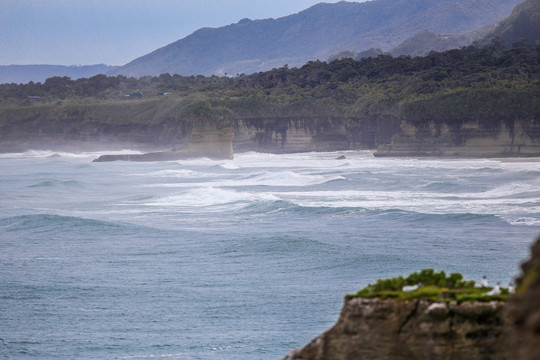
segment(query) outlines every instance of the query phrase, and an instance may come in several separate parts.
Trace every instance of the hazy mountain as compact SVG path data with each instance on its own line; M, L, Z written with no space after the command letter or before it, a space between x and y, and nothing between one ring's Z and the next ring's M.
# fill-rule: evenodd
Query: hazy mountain
M424 30L440 33L461 33L491 24L508 15L520 0L374 0L360 3L342 1L334 4L321 3L296 14L276 19L252 20L248 19L220 28L203 28L184 38L130 62L110 73L137 76L166 73L188 75L234 74L255 72L285 65L296 66L315 59L325 60L332 54L347 49L357 52L372 48L379 48L388 51L407 39Z
M393 56L407 55L414 56L424 56L428 54L432 51L442 52L447 50L459 48L470 45L475 41L479 39L493 29L495 25L484 27L483 28L458 34L436 34L428 30L425 30L408 39L388 52Z
M436 34L428 29L414 35L386 53L395 56L405 55L414 56L424 56L428 54L432 51L442 52L447 50L459 48L470 45L475 41L480 39L496 26L491 25L482 28L458 34ZM379 49L370 49L358 53L348 50L331 55L328 60L330 61L348 57L357 60L367 57L375 57L386 52Z
M540 40L540 0L528 0L517 5L510 15L499 23L496 27L478 42L479 45L487 45L496 38L501 39L504 45L508 47L522 39L528 39L539 44Z
M55 76L67 76L72 79L85 78L91 77L98 74L104 74L117 68L117 66L109 66L101 64L97 65L75 66L49 65L0 65L0 83L27 83L31 81L36 82L44 82L47 78Z

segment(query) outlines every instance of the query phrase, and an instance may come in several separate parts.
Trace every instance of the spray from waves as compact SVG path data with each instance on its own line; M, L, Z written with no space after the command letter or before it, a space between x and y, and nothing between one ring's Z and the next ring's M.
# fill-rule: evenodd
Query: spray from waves
M24 152L16 153L6 153L0 154L0 159L5 159L40 158L73 158L82 159L86 158L93 159L105 154L139 154L143 152L135 150L127 150L111 151L87 152L67 152L47 150L29 150Z
M470 192L468 187L464 184L456 182L444 181L434 181L424 184L420 184L414 187L417 189L424 190L428 193L438 194L442 195L447 194L457 199L492 199L509 198L528 199L540 197L540 187L534 184L526 183L512 183L506 184L490 189L482 191Z
M523 216L514 217L508 216L497 216L508 223L512 225L521 226L540 226L540 219L531 217Z
M299 169L303 168L318 169L340 168L345 165L349 165L354 161L355 164L362 163L374 157L372 151L347 151L338 153L332 152L315 152L307 153L275 154L250 152L235 154L235 158L231 163L241 168L269 168L282 169L286 168ZM345 158L340 158L340 154L345 156Z
M168 169L164 170L155 171L150 173L143 173L133 174L136 176L148 176L166 178L200 178L205 176L206 174L187 169L180 169L176 170L172 169Z
M181 182L160 184L145 184L144 187L163 187L172 188L199 187L203 188L216 187L237 187L256 186L279 187L287 186L288 187L299 187L317 185L339 180L344 180L344 176L333 174L303 174L292 171L267 171L251 174L245 176L226 179L222 177L218 180L214 181L196 182L198 183L189 182L185 183ZM182 178L186 179L203 178L219 178L220 176L207 173L190 172L189 170L168 170L159 172L157 176Z
M207 187L188 190L184 193L163 197L143 204L147 206L168 208L172 207L180 211L183 209L187 211L192 211L198 209L202 211L209 211L212 209L219 211L223 209L227 211L233 211L250 205L255 202L271 202L281 200L270 193L252 192L218 189L220 188Z
M266 171L248 177L243 179L235 180L236 183L241 186L305 186L316 185L325 183L336 180L341 180L345 179L344 176L331 174L327 175L315 174L302 174L292 171Z
M227 162L220 163L218 166L224 169L232 170L236 170L240 168L239 166L234 163L234 161L225 161Z
M540 197L540 188L534 184L522 183L510 183L488 190L484 192L476 193L465 193L459 194L459 197L466 198L494 199L507 198L511 197L515 199L532 199Z
M148 173L137 173L132 175L137 176L148 176L160 178L176 178L180 179L184 178L188 179L197 178L197 179L204 178L211 178L223 176L222 173L209 171L201 171L185 168L187 167L183 167L179 169L168 169L155 171ZM211 168L215 167L221 169L234 170L240 168L231 163L223 163L211 167ZM208 159L200 159L203 161L199 165L205 166Z
M534 222L530 216L525 222L517 220L522 218L524 204L522 198L515 197L516 191L505 192L513 197L503 197L495 198L482 195L475 197L471 194L447 196L447 194L412 191L367 191L347 190L345 191L316 191L272 193L276 196L299 206L313 208L321 207L338 208L357 208L386 211L391 210L400 210L426 214L473 214L498 216L506 221L518 224L537 224L540 220ZM528 198L530 206L525 210L529 213L540 213L540 209L537 205L540 201L540 194L536 193L536 197Z
M433 193L368 191L350 191L264 192L254 192L208 187L204 188L191 189L183 193L163 197L143 202L145 206L186 213L194 213L205 212L239 214L248 213L255 214L286 213L304 214L308 216L366 214L389 217L405 217L409 221L421 221L427 216L459 217L464 216L468 218L480 217L497 218L513 225L540 226L540 219L523 215L523 202L519 199L478 199L470 200L446 198ZM540 207L531 207L528 212L540 212ZM540 199L532 200L537 203Z
M510 162L498 159L490 159L480 158L470 159L408 158L375 158L372 151L344 151L339 153L333 152L301 153L293 154L271 154L250 152L235 154L235 159L230 162L233 166L243 168L260 168L271 167L277 169L291 168L296 169L306 168L317 169L328 169L332 168L341 169L355 169L361 171L372 171L377 174L384 174L409 173L412 169L416 172L438 170L457 172L461 175L467 170L473 170L477 173L498 174L507 171L531 174L531 161L521 159Z
M423 184L416 184L413 188L433 192L450 193L454 194L454 193L463 191L463 185L455 181L433 181Z
M438 211L431 206L406 207L406 200L399 204L389 202L376 204L363 202L335 203L321 202L317 203L311 202L304 202L288 199L284 196L281 200L254 203L244 208L245 211L268 214L275 213L302 215L310 218L324 216L340 217L344 216L357 218L361 216L365 221L370 219L377 222L381 222L398 220L413 223L430 223L437 220L444 224L449 221L464 222L477 221L482 222L503 221L511 225L522 226L540 226L540 217L523 216L519 207L514 211L508 209L507 205L501 204L496 213L488 210L494 210L491 205L482 206L477 208L455 208L450 212L444 211L445 207L440 205ZM530 208L530 211L540 214L540 207Z

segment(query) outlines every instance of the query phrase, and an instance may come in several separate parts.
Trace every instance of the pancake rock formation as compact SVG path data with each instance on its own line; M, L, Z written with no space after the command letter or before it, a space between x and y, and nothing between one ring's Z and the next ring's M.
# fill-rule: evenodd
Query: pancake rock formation
M186 159L206 157L212 159L233 159L233 149L232 142L234 135L234 130L228 122L210 122L199 119L193 121L193 127L189 142L184 149L140 154L103 155L93 161L95 162L122 161L138 161L142 162L159 161L172 161Z

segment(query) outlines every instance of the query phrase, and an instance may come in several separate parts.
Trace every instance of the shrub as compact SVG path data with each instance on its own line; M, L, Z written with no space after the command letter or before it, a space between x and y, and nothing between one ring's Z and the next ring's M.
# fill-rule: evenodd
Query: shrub
M508 289L501 289L501 294L493 296L486 295L487 289L475 288L475 281L465 281L461 273L451 273L448 277L444 271L437 272L432 269L424 269L419 272L412 273L406 278L401 276L388 279L380 279L355 293L346 297L350 298L357 297L387 299L407 300L422 299L433 301L477 301L506 300L508 293ZM407 285L419 285L418 289L407 292L402 291L403 287Z

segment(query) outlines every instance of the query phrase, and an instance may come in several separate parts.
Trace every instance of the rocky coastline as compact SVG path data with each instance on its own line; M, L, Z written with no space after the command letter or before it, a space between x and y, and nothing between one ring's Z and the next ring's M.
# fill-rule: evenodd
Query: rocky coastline
M52 128L46 122L29 124L23 123L4 128L0 136L0 152L17 152L31 149L84 151L89 148L100 151L130 149L151 152L148 154L110 157L103 157L103 161L119 160L146 161L174 160L189 157L231 158L234 152L254 151L272 153L285 153L323 151L373 150L375 156L414 157L486 157L497 158L520 157L540 157L540 119L519 119L487 125L479 120L462 121L456 126L434 121L421 125L405 119L388 115L362 118L330 117L257 118L233 119L225 128L214 125L210 121L198 120L206 125L198 130L193 120L170 120L148 126L132 125L112 126L98 122L78 124L75 120Z
M352 298L346 299L339 318L335 326L315 339L303 348L291 351L283 360L368 359L404 360L409 359L438 359L445 360L466 359L470 360L481 359L501 360L510 358L507 344L508 337L505 331L504 303L499 301L485 302L442 303L421 300L413 301L405 301Z
M437 302L424 300L406 301L346 297L339 319L335 325L302 348L291 350L283 360L320 360L325 359L344 360L348 359L393 360L465 359L470 360L540 360L540 237L532 247L532 257L522 265L522 274L517 280L517 291L506 301Z
M213 122L208 122L203 119L197 119L192 122L191 131L188 137L187 145L181 149L174 149L166 151L152 152L140 154L103 155L93 161L95 162L128 161L150 162L155 161L172 161L204 157L212 159L231 159L234 157L232 140L234 136L234 130L231 126Z

